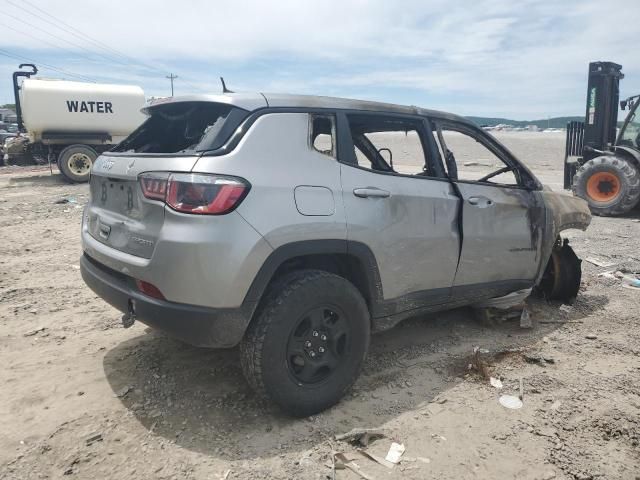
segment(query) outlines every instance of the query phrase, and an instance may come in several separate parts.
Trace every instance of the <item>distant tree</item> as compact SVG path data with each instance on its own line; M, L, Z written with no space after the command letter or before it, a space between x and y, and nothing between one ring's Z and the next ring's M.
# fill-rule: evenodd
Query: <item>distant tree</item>
M0 108L6 108L11 109L15 111L15 104L3 104L5 105L1 105Z

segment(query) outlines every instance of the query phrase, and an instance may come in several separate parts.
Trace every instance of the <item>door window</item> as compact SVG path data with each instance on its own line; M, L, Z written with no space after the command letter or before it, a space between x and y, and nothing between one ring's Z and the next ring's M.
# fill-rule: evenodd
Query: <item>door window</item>
M393 173L405 175L436 176L426 154L428 147L424 140L422 121L417 119L371 115L347 115L348 123L354 150L354 162L358 167L381 173Z
M520 184L518 170L508 164L498 156L495 148L486 139L470 129L446 124L439 124L436 135L439 153L444 161L449 177L455 180L495 184L511 186L516 186Z
M332 115L310 115L310 121L311 125L310 132L310 144L313 149L321 153L331 157L336 158L335 138L336 134L335 123L335 117Z

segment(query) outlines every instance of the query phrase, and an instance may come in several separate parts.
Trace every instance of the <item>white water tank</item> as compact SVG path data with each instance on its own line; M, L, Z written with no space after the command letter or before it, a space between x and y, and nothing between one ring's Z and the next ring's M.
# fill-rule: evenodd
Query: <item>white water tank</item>
M20 89L20 101L24 125L32 141L40 141L43 132L70 133L106 133L112 136L112 142L117 143L138 127L147 117L139 111L144 107L145 99L143 89L137 86L87 83L62 80L36 79L28 78L23 80Z

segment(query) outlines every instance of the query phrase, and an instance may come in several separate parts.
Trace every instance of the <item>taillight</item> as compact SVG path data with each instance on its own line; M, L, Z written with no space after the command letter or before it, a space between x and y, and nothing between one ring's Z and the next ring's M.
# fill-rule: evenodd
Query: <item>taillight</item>
M163 201L165 200L168 174L144 174L140 176L140 183L144 196L150 199Z
M238 178L218 175L183 173L174 173L168 174L150 173L140 175L140 182L143 194L149 199L163 201L174 210L185 213L197 214L220 215L228 213L237 207L248 193L250 186L246 181Z

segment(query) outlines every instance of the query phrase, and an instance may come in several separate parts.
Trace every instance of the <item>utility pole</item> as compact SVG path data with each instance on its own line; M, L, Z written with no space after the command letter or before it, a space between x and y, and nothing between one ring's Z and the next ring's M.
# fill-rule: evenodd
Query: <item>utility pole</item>
M171 73L169 76L166 76L167 79L170 79L171 85L171 95L173 98L174 94L174 79L177 79L178 77L178 76Z

